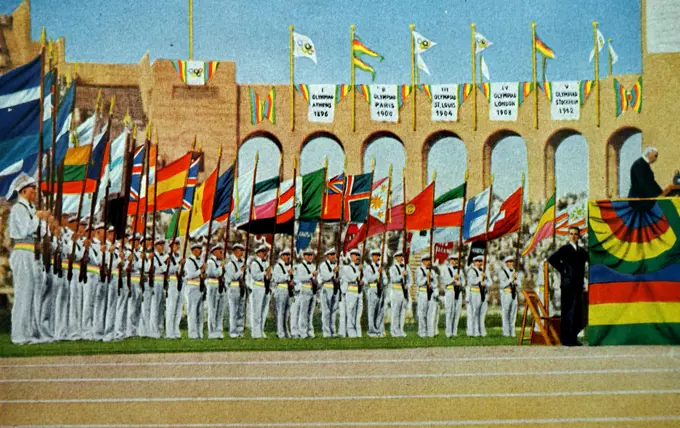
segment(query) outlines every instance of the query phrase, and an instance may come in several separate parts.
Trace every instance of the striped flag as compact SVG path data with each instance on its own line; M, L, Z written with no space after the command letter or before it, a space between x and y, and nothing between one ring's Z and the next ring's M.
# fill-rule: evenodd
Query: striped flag
M555 58L555 54L553 50L546 45L539 37L537 33L536 32L535 40L536 46L536 50L542 55L547 58L553 59Z
M522 255L524 257L535 249L539 242L547 238L552 236L555 225L556 216L555 215L555 200L556 196L554 192L553 194L546 203L546 206L533 235Z
M197 184L197 180L201 158L199 157L192 162L189 168L187 177L186 186L184 192L182 204L182 210L185 211L191 210L193 203L195 188Z
M466 182L461 185L448 191L437 198L434 203L434 227L460 227L462 224L463 200L466 190Z

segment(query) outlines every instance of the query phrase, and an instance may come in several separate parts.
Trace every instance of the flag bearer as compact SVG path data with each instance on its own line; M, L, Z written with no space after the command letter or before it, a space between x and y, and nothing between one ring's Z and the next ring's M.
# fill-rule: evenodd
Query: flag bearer
M421 337L434 337L437 326L435 325L439 306L438 301L438 279L432 268L431 258L429 253L421 257L422 265L416 270L416 285L418 286L417 303L418 327L418 335ZM428 298L428 278L431 291L431 294Z
M128 256L127 271L129 274L131 284L128 285L130 290L130 295L128 299L127 330L126 337L132 337L141 335L141 316L142 292L140 280L141 257L143 256L142 247L140 240L141 236L136 232L132 238L132 250Z
M337 276L338 268L336 261L336 252L334 248L330 248L324 253L325 259L319 268L319 282L321 286L320 294L321 304L321 316L323 337L333 337L337 336L337 329L335 325L335 317L338 307L338 301L341 295Z
M361 253L358 249L352 249L349 253L351 261L348 265L344 266L340 276L342 293L345 293L343 298L346 302L346 329L347 337L361 337L361 326L360 322L363 305L362 297L359 291L361 271L361 267L360 263Z
M265 287L268 287L271 276L271 268L267 256L269 250L268 246L263 244L256 249L256 258L254 258L249 267L250 286L251 292L249 303L251 314L251 338L265 338L264 328L269 307L270 295L266 293Z
M186 298L188 333L190 339L203 339L203 304L202 293L200 289L200 275L205 274L206 268L203 264L200 256L203 245L200 243L195 243L191 245L191 255L187 260L182 259L181 263L185 264L183 280Z
M440 281L445 285L445 331L446 337L457 337L458 325L462 309L462 303L463 295L462 291L464 286L464 275L461 274L458 264L458 258L456 253L450 254L446 263L440 267Z
M164 276L166 269L165 240L161 238L155 240L154 245L153 258L148 261L149 267L153 266L153 270L149 269L149 278L147 282L150 290L149 314L146 326L146 333L149 337L158 338L162 337L163 320L165 297L163 288Z
M303 252L303 261L295 266L295 273L294 277L299 294L299 315L297 324L299 337L303 338L310 337L314 337L313 330L310 328L314 310L315 298L313 291L317 273L316 268L313 262L314 255L314 251L306 248Z
M171 243L170 248L170 253L166 261L166 266L169 265L168 276L168 283L166 292L165 325L165 337L171 339L177 339L181 338L180 329L179 327L182 313L183 299L182 300L177 276L179 272L179 263L181 256L179 252L180 244L179 238L175 238Z
M292 289L292 278L291 253L289 249L284 249L279 255L279 260L272 269L272 288L274 293L277 334L277 338L288 338L292 337L288 322L290 315L290 309Z
M363 269L363 276L364 282L367 286L365 289L367 305L368 333L368 337L382 337L381 331L384 329L384 313L385 289L387 285L387 275L381 275L383 268L381 265L381 251L378 249L373 249L370 253L372 259L370 263L365 263ZM381 280L381 295L378 294L378 281Z
M394 262L391 267L389 272L391 292L391 325L390 332L392 337L406 337L404 330L404 322L406 313L411 301L410 292L413 282L411 271L404 263L404 256L402 251L399 251L394 254Z
M54 234L56 239L54 243L57 247L54 250L55 254L60 250L61 266L54 265L55 271L53 275L55 283L54 320L55 329L54 336L56 340L68 340L69 292L70 285L66 279L68 267L68 257L71 247L71 238L77 222L77 218L64 215L62 218L62 225L58 234Z
M207 260L206 277L207 308L208 318L208 339L223 339L223 332L224 314L226 295L224 288L223 275L223 269L224 247L220 244L216 244L210 250L210 255Z
M240 244L233 244L231 247L232 253L230 260L226 263L224 277L225 285L227 289L229 320L229 336L232 338L238 338L243 337L245 324L245 303L247 287L245 283L244 275L246 267L244 257L244 247Z
M467 275L467 282L469 286L470 298L471 336L486 336L485 323L485 317L488 305L487 302L488 289L492 284L488 272L482 272L482 266L484 258L482 255L478 255L473 258L473 264L468 268Z
M515 257L508 256L503 260L506 265L502 267L499 273L500 296L501 306L502 326L503 336L510 337L515 337L515 329L517 310L517 296L519 285L518 275L514 268Z
M87 258L87 269L86 280L83 284L83 299L82 330L83 338L87 340L100 340L99 334L100 326L103 334L103 324L101 327L99 317L101 316L103 322L103 317L102 304L101 300L105 298L104 288L102 286L100 276L100 268L104 261L103 256L105 252L104 227L103 223L97 223L88 232L92 238L86 245L88 253ZM95 316L95 306L99 313Z
M118 273L116 268L120 246L120 242L115 240L115 227L109 226L106 230L106 262L105 266L106 270L106 304L103 341L112 341L114 338L116 312L117 310L117 293Z

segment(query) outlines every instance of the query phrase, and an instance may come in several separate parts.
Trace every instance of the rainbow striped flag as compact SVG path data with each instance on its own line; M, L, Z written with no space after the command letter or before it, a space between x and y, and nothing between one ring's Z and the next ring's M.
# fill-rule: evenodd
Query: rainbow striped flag
M430 101L432 100L431 87L431 85L429 84L420 84L422 85L418 85L418 89L426 95Z
M538 34L536 34L535 41L536 46L536 50L542 55L547 58L553 59L555 58L555 54L553 50L546 45L538 36Z
M268 119L272 124L276 124L275 115L276 112L275 107L276 90L273 86L269 91L268 95L264 102L264 118Z
M275 95L276 97L275 87L273 87L269 90L268 95L265 99L261 99L252 88L249 87L251 115L251 124L255 125L261 123L266 118L273 124L275 124Z
M487 100L488 101L490 101L490 83L488 82L483 82L485 83L480 83L479 86L480 89L483 93Z
M410 85L400 85L398 88L398 105L400 109L410 94L412 90L412 86Z
M363 71L365 71L371 73L372 79L374 82L375 78L375 72L374 68L366 63L360 59L356 57L353 57L352 61L355 67Z
M633 86L632 90L627 92L627 98L628 104L630 108L638 113L640 113L642 105L642 77L640 77Z
M551 82L545 80L542 84L538 81L539 88L543 90L547 97L549 101L552 101L552 87Z
M520 105L526 100L533 90L533 82L521 82L519 88L519 105Z
M251 119L251 124L253 125L261 123L263 118L263 104L260 99L258 95L256 94L252 88L249 88L250 99Z
M369 85L361 84L360 85L356 85L357 90L366 102L370 102L370 89Z
M459 107L469 96L472 91L473 85L468 83L463 83L465 84L459 84L458 87L458 103Z
M295 89L302 95L305 100L305 101L309 102L309 86L305 84L297 84L299 85L295 85Z
M352 86L351 85L341 84L336 85L335 99L335 103L337 104L345 98L350 92L352 88Z
M591 80L582 80L579 84L579 96L580 104L583 105L586 99L587 99L591 92L593 87L593 81Z
M662 198L648 201L590 201L589 206L589 246L590 264L589 287L589 316L588 339L590 345L649 344L680 344L680 239L680 198Z
M218 66L219 62L217 61L206 61L184 60L176 60L172 62L183 82L188 85L205 85L213 76Z
M352 50L354 55L367 55L373 57L379 58L381 62L384 58L383 56L364 45L360 38L355 34L352 43Z
M553 194L547 202L543 213L539 221L535 231L525 250L523 251L522 256L524 257L535 249L539 242L548 237L552 236L555 226L555 200L556 196L554 192Z

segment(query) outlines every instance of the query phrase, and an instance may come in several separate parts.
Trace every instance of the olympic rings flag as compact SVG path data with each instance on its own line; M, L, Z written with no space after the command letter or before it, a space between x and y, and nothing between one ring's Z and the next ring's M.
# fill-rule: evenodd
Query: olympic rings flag
M172 62L175 68L178 72L183 82L188 85L197 86L206 85L215 73L219 63L216 61L206 61L184 60L176 60Z
M644 201L590 201L589 206L589 248L590 262L589 287L589 317L588 340L591 345L639 344L680 344L680 238L680 200L674 198Z

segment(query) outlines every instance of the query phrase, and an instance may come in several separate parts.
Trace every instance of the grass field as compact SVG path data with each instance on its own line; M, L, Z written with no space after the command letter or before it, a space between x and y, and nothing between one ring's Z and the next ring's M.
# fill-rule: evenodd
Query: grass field
M118 342L99 342L85 341L63 342L19 346L11 343L10 334L9 312L0 312L0 357L22 357L72 355L117 354L161 352L204 352L249 351L316 350L392 349L401 348L512 345L517 344L517 338L507 338L502 336L500 314L488 314L486 322L488 337L465 337L466 318L462 315L459 325L459 336L454 338L446 338L443 327L444 317L440 317L440 333L438 337L430 338L421 338L417 336L417 323L407 321L405 328L408 338L393 338L389 336L382 338L368 338L364 327L364 337L351 339L347 338L322 338L320 332L319 317L315 316L315 330L317 337L313 339L278 339L275 334L275 322L271 319L267 321L266 339L251 339L247 328L245 338L241 339L226 338L222 340L188 340L186 326L182 324L182 339L177 340L167 339L133 338ZM389 323L385 330L389 332ZM207 337L207 330L203 336Z

